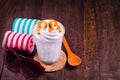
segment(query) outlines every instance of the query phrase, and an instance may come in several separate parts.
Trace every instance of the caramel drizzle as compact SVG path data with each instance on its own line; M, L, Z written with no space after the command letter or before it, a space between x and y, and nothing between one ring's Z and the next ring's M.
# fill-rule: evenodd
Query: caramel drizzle
M50 23L48 25L49 29L48 27L48 30L50 33L54 28L52 26L53 23L50 21Z
M53 22L54 22L54 24L57 28L59 31L60 33L62 31L60 26L59 26L57 21L53 19L50 19L50 23Z
M36 32L38 34L40 34L41 24L45 24L44 28L45 27L47 26L47 25L45 21L44 20L40 20L42 21L39 21L37 25Z
M37 34L40 34L41 24L46 24L42 27L44 28L48 27L48 31L50 32L55 28L52 27L54 22L54 26L56 26L60 33L61 31L62 33L61 27L59 26L57 21L53 19L50 19L50 22L48 23L43 20L39 21L37 25L37 29L36 30Z

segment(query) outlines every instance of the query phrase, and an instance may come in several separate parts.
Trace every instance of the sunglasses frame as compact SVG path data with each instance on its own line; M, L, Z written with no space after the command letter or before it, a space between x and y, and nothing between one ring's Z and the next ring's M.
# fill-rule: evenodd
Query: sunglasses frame
M15 50L14 52L14 49L9 49L11 48L5 50L5 52L6 52L4 56L4 65L6 65L6 66L9 70L13 72L22 74L27 80L33 80L37 78L42 74L45 72L45 68L40 65L40 63L32 59L33 58L26 57L20 54L17 54ZM22 67L23 63L25 60L30 62L35 65L32 65L36 67L39 69L39 73L38 71L39 74L38 75L34 77L32 77L28 76L30 77L26 76L26 75L23 70ZM16 57L17 62L16 60L17 64L18 65L15 65L15 66L20 67L18 69L20 70L15 71L14 68L10 68L12 67L8 65L8 63L7 58L9 53L6 51L11 51L12 52L11 55L13 52L14 57ZM13 62L13 66L14 66L14 64Z

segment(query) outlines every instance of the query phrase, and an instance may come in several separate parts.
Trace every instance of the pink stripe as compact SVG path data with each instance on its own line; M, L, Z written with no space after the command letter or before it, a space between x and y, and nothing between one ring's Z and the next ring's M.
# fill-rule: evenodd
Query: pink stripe
M8 47L8 38L11 34L13 32L10 32L7 37L6 39L5 46L7 49Z
M18 38L17 36L16 47L18 50L18 41L20 37L22 34L19 34Z
M22 39L20 49L23 50L23 46L25 46L23 44L24 40L27 35L26 33Z
M13 33L15 34L13 35L11 40L10 47L13 48L13 45L11 45L15 42L13 40L14 38L17 33Z
M30 52L28 48L28 44L30 47L29 43L30 39L31 39L32 35L30 35L27 41L26 49L29 54Z

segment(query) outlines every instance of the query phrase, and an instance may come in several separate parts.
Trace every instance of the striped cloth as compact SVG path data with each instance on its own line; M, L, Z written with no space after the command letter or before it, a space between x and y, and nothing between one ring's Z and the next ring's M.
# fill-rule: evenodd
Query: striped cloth
M32 29L39 21L40 20L34 19L20 18L15 18L12 25L12 32L17 32L21 33L30 34L32 33Z
M15 32L7 31L4 36L3 42L2 43L2 47L5 48L15 48L21 50L23 50L29 53L33 53L32 52L34 48L33 36L31 34L27 35L29 34L23 34Z

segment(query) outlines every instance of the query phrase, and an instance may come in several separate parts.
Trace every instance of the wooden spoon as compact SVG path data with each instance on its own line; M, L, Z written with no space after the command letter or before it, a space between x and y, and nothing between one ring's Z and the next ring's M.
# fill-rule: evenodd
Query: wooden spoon
M68 57L68 64L70 64L72 66L79 66L77 65L81 64L81 58L76 55L74 55L76 54L72 52L65 37L64 35L63 38L63 43L67 51Z

